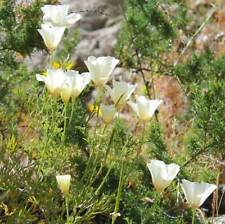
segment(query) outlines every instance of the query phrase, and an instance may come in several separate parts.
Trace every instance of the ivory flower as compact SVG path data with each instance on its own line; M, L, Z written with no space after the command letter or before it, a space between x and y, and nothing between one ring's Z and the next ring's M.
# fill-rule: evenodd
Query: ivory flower
M148 164L147 162L147 166L151 173L153 184L154 186L158 192L162 192L165 188L167 188L176 176L180 170L180 168L177 164L171 163L173 164L166 164L162 161L158 160L151 160Z
M113 101L116 106L119 107L123 106L129 98L134 91L136 89L137 85L133 85L123 81L113 81L113 88L106 86L107 92L109 94Z
M72 25L81 19L81 15L78 13L74 13L68 14L69 10L69 5L46 5L41 8L41 9L44 15L43 14L43 19L44 23L49 23L55 26L63 26L68 27Z
M47 24L42 24L41 27L41 29L38 29L38 31L42 37L47 48L51 51L55 50L59 44L61 40L65 30L65 27L58 27Z
M102 104L100 105L101 113L101 117L103 121L107 124L111 123L115 116L116 112L116 107L115 109L114 105L106 105Z
M64 195L68 193L69 191L70 183L71 179L71 175L57 175L56 178L58 184L61 191Z
M66 79L66 76L63 70L61 69L54 70L52 69L48 69L47 72L47 76L43 76L43 75L36 74L36 79L45 83L47 88L52 95L56 96L60 96L62 88L63 85Z
M78 71L74 71L72 70L65 73L66 78L61 90L61 97L64 102L68 102L70 98L74 98L73 99L77 98L84 89L86 86L90 81L90 74L88 73L84 73L80 75Z
M181 187L185 195L187 201L190 206L191 207L195 209L199 208L210 195L217 187L217 186L213 184L203 183L193 182L183 179L181 185Z
M93 56L90 56L85 62L86 65L91 75L91 78L95 85L98 86L102 86L108 81L111 74L114 69L119 62L119 60L113 57L109 56L103 57L99 57L97 58Z
M136 103L132 102L133 101L128 101L128 105L132 108L135 113L136 113L140 120L146 121L151 119L159 105L164 101L160 100L156 100L158 99L152 100L147 99L145 96L139 96L137 97L136 98Z

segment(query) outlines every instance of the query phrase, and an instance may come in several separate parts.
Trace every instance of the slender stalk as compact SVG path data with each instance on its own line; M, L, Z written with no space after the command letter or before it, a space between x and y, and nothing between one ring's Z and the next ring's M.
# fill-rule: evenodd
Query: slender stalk
M146 123L144 121L143 126L143 128L141 140L140 142L142 146L144 141L146 128Z
M94 159L93 164L91 168L92 172L89 174L91 174L89 179L89 183L88 186L91 186L94 182L96 178L95 175L96 177L95 173L96 175L96 170L99 158L100 150L98 146L98 149L96 153L94 154L93 159L93 161Z
M141 74L146 90L149 100L151 98L151 94L150 94L148 81L147 81L144 73L142 67L141 59L139 50L137 49L136 48L135 52L137 60L138 66L139 66L139 70Z
M106 130L108 125L106 123L103 129L102 135L104 135L105 131Z
M196 211L194 208L192 211L192 224L196 223L195 222L195 219Z
M74 111L74 104L75 102L73 98L72 100L72 107L69 121L69 125L70 125L73 117Z
M85 127L87 127L90 120L94 117L95 113L95 111L94 111L90 113L89 114L85 123Z
M110 150L113 140L115 132L115 128L113 128L110 138L107 148L103 163L105 163Z
M56 54L56 50L54 51L49 52L48 59L48 61L47 61L50 68L52 65L52 63L54 59Z
M105 164L110 150L112 143L115 132L115 128L113 128L113 130L111 134L110 138L106 151L103 162L102 161L101 166L96 175L93 182L98 178L104 166L104 164Z
M122 166L120 172L119 184L118 187L116 201L114 211L114 212L112 213L117 214L119 210L119 206L122 193L123 182L124 168L124 160L122 160ZM113 216L112 216L112 224L114 224L116 220L116 215L115 217Z
M134 131L134 133L138 130L138 126L140 121L139 118L134 127L133 133Z
M64 126L62 136L61 142L64 143L65 143L66 132L67 120L67 109L68 103L65 103L64 106L64 112L63 110L64 118Z
M69 197L65 196L65 202L66 208L66 212L67 222L69 219L69 209L68 202L68 198Z
M91 185L96 181L100 174L106 161L108 154L109 153L113 138L114 136L115 130L113 127L113 130L111 134L110 138L106 151L103 162L102 162L100 167L95 176L94 178L94 176L95 172L93 172L91 177L90 180L90 185ZM102 141L101 141L99 146L98 147L98 151L97 151L95 159L93 165L92 170L94 170L98 167L97 166L99 159L99 155L101 152L101 150L100 149L104 139L104 137L102 137ZM105 128L108 126L106 125L103 131L104 134Z
M89 181L90 179L89 184L90 184L94 174L94 168L95 162L97 158L96 156L98 156L95 153L94 147L92 147L92 150L90 152L89 159L88 157L87 165L85 169L84 173L81 179L81 183L86 177L90 177L90 178ZM94 116L95 112L93 112L89 118L88 120L92 119L90 118ZM95 133L95 130L93 134L93 139L96 139L96 137L94 137ZM93 170L92 175L89 171L91 170L89 169ZM88 122L87 120L86 127L88 123ZM94 161L94 162L91 161L95 160ZM97 126L97 121L96 124ZM91 174L91 176L89 175Z
M46 110L47 122L45 124L45 138L44 136L45 140L44 142L45 146L44 146L46 150L48 145L48 144L50 141L49 135L50 131L50 123L54 122L54 118L53 103L53 99L50 98L49 95L45 94L45 96L43 110ZM50 104L50 110L48 106L48 105Z
M45 106L49 104L49 98L45 93L44 97L45 97L42 110L41 113L45 110L46 110L47 119L49 116L49 112L47 107ZM45 129L45 136L46 140L45 138L46 142L45 143L47 147L48 138L49 126L47 125Z
M42 107L40 108L40 112L38 113L42 114L45 110L46 108L46 104L48 104L48 99L46 93L46 87L45 85L42 91L39 95L40 96L41 94L42 98Z
M88 177L90 175L90 171L91 165L93 163L91 163L93 155L93 149L90 154L88 159L87 164L82 177L80 181L81 182L83 182L87 176Z
M95 192L95 195L98 195L99 192L103 186L107 179L110 173L112 168L112 164L111 164L105 176L99 186Z
M95 115L95 112L97 116L94 129L93 132L93 139L98 139L97 136L97 131L98 121L100 109L100 101L96 101L94 105L94 113ZM95 158L96 160L99 152L98 151L96 155L95 152L94 147L92 147L91 153L89 159L88 164L90 160L91 161L92 154L93 156L97 156ZM96 110L97 108L97 111L95 111ZM95 165L95 160L94 163Z
M96 102L94 106L94 110L96 110L97 108L96 115L97 115L94 129L93 138L96 139L97 139L97 129L99 116L100 108L100 101L98 102Z

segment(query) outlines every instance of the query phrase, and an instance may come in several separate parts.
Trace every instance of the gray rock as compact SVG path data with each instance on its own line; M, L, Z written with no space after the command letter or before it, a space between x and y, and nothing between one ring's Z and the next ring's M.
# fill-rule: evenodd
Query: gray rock
M210 224L225 224L225 215L223 216L216 217L214 218L210 218L209 221Z
M32 71L34 69L40 70L46 67L47 65L47 52L41 51L37 51L39 52L36 52L31 55L26 57L24 62L27 66L28 70Z
M122 15L123 9L123 1L119 0L103 0L105 1L97 0L82 1L76 0L65 0L61 3L70 4L71 10L81 13L83 17L80 23L80 30L81 28L80 37L80 41L72 58L74 60L82 60L86 58L91 55L97 56L112 55L113 51L117 41L117 36L121 26Z
M75 54L74 54L73 58L77 59L78 58L86 59L87 57L91 55L98 56L111 55L113 51L114 46L116 45L117 39L117 35L120 29L120 23L118 23L114 25L109 27L105 27L92 32L82 31L81 32L81 41L78 43Z

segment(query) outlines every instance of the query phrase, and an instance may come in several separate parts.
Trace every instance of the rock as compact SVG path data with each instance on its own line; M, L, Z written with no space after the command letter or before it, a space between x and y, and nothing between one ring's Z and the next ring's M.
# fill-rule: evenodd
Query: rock
M33 71L31 70L36 69L40 70L44 68L46 68L47 64L47 52L41 51L37 51L39 52L35 52L30 56L28 56L26 57L24 62L27 66L28 70Z
M123 8L123 0L103 0L105 1L97 0L82 1L78 0L62 0L61 3L64 4L69 4L70 6L73 11L78 12L80 11L88 14L88 13L96 11L97 13L98 11L100 15L101 12L104 12L105 15L110 15L114 17L115 17L122 14Z
M78 58L85 59L90 55L97 56L103 56L112 55L113 49L116 44L117 40L117 38L116 37L120 28L120 23L118 23L112 26L103 28L92 32L82 31L81 32L81 38L80 36L81 41L78 43L75 54L73 55L72 59L75 60L80 59Z
M117 0L108 0L102 1L98 0L80 1L75 1L65 0L64 3L69 3L72 11L80 12L83 17L80 23L80 40L76 48L74 55L72 56L72 60L81 62L91 55L96 56L104 56L113 54L113 50L117 42L117 36L119 32L121 26L122 14L122 9L123 1Z
M209 223L216 224L225 224L225 214L224 216L214 217L216 218L211 218L209 219Z

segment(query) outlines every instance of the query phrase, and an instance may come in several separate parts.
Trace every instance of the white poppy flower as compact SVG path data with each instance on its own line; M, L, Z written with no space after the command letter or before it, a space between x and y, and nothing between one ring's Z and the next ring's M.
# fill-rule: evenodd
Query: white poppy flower
M43 14L43 19L44 23L49 23L55 26L62 26L69 27L81 19L81 15L78 13L74 13L68 14L69 10L69 5L46 5L41 8L41 9L44 15Z
M137 86L137 84L133 85L129 83L122 81L113 81L113 88L106 86L107 92L109 94L113 101L116 106L119 107L123 106L129 98L136 88Z
M59 44L61 40L65 30L65 27L57 27L47 24L42 24L41 27L41 29L38 29L38 31L42 37L47 48L51 51L55 50Z
M47 72L47 76L43 76L43 75L36 74L36 79L45 83L48 90L49 90L52 95L56 96L60 96L61 91L62 89L62 87L66 79L66 77L65 72L61 69L54 70L52 69L48 69Z
M213 184L203 183L193 182L183 179L181 185L181 187L185 195L187 201L190 206L191 207L195 209L199 208L210 195L217 187L217 186Z
M61 191L64 195L68 193L69 191L70 183L71 179L71 175L57 175L56 178L58 184Z
M136 97L136 103L132 102L133 101L128 101L128 105L132 108L135 113L136 113L140 120L146 121L151 119L154 114L156 110L163 101L161 100L150 100L148 99L144 96L140 96Z
M150 171L152 177L152 181L154 186L158 192L162 192L165 188L167 188L176 176L180 170L180 168L177 164L171 163L173 164L166 164L162 161L158 160L151 160L148 164L147 162L147 166Z
M93 56L90 56L85 62L86 65L91 75L91 78L95 85L98 86L102 86L108 81L111 74L114 69L119 62L119 60L113 57L108 56L104 57L99 57L97 58Z
M78 71L74 71L72 70L65 73L66 77L66 79L62 87L61 92L61 97L64 102L68 102L70 98L72 98L74 99L79 96L86 86L90 81L90 74L88 73L84 73L80 75Z
M107 124L111 123L115 116L116 112L116 107L115 109L114 105L107 105L101 104L100 106L101 116L102 120Z

